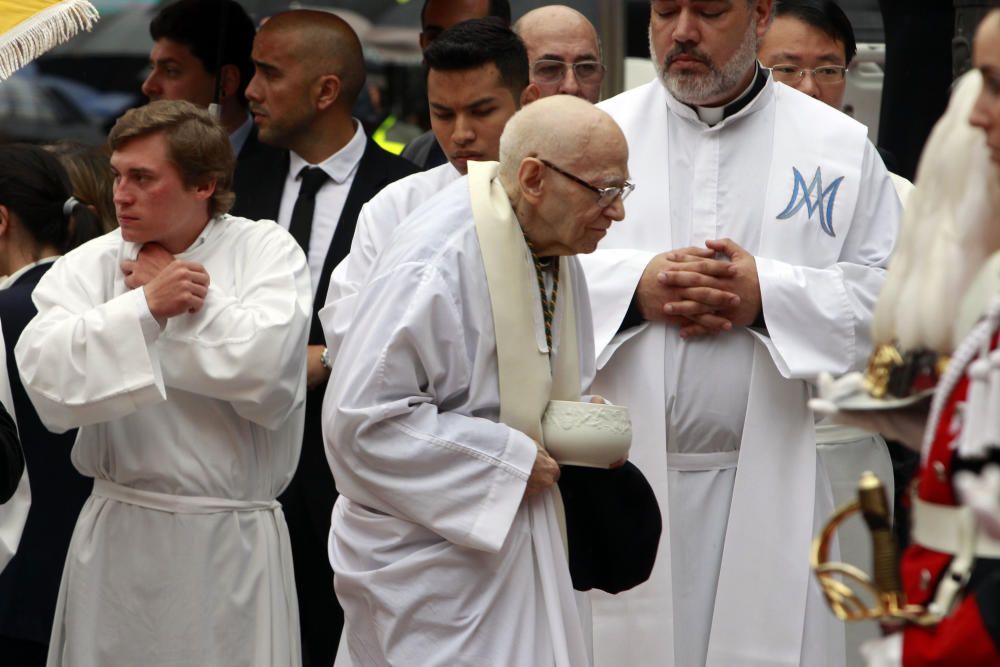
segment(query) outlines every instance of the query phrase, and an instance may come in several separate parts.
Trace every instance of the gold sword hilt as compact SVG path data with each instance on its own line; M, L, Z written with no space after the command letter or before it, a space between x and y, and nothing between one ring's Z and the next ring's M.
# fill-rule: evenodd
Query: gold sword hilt
M902 592L902 584L899 571L898 550L892 531L892 517L883 483L870 471L866 471L859 480L858 493L859 509L871 535L873 554L873 579L880 596L899 596Z
M920 625L932 625L941 619L921 606L906 604L899 568L898 551L892 531L892 520L884 485L872 472L866 471L859 482L858 499L838 509L814 542L811 559L813 568L829 605L837 617L844 621L876 620L886 623L910 622ZM838 527L852 515L860 512L872 537L873 559L873 578L849 563L830 562L827 557ZM851 582L861 591L862 596L852 587Z

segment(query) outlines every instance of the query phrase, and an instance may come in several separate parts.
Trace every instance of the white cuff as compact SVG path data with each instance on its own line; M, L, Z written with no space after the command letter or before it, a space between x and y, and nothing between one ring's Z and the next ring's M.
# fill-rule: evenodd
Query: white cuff
M140 287L131 291L136 295L135 300L137 314L139 318L139 323L146 343L149 344L155 341L163 330L166 322L162 323L154 317L149 308L143 287Z
M860 647L860 653L865 660L867 667L901 667L902 663L903 643L903 632L898 632L886 637L865 641Z

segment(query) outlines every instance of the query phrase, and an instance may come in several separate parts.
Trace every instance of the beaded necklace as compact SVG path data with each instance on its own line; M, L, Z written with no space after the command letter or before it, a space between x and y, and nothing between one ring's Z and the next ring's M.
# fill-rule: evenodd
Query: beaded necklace
M536 253L530 241L524 237L531 253L536 273L543 312L543 319L547 346L550 352L552 348L552 324L558 292L559 272L559 264L558 257L554 258L553 277L553 285L550 297L545 287L543 263L541 259Z

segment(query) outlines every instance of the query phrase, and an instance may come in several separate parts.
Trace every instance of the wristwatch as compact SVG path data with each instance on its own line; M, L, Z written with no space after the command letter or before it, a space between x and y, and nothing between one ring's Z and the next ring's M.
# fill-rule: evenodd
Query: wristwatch
M332 369L332 363L330 358L329 349L324 346L320 359L321 364L325 369L330 370Z

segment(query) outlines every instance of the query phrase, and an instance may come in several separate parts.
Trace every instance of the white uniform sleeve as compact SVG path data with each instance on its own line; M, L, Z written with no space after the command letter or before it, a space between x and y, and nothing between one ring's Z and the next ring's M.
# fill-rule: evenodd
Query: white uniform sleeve
M248 240L241 261L244 267L241 278L234 287L210 285L203 307L198 313L173 317L158 341L166 386L229 402L241 417L270 429L279 428L304 399L306 358L301 352L306 348L311 310L311 284L304 254L288 234L269 229L261 238Z
M628 249L599 249L590 254L577 256L584 269L594 321L594 345L597 356L597 370L601 369L619 346L643 329L646 325L634 327L619 334L619 330L627 312L636 288L645 268L656 254L652 252Z
M45 426L56 432L126 416L144 406L163 401L166 396L155 345L147 339L147 333L156 333L142 327L143 297L137 291L127 292L102 303L101 267L83 254L74 253L59 260L41 280L32 295L38 313L25 329L15 349L15 356L25 389Z
M390 231L398 221L396 212L391 207L381 205L386 198L377 196L364 205L359 214L349 254L338 265L333 271L323 307L319 314L331 360L335 360L344 338L353 320L358 294L381 249L386 245L388 232L384 227L390 224Z
M901 208L889 175L870 141L865 150L861 188L853 220L838 262L826 268L799 266L768 258L756 257L764 317L771 340L766 341L777 366L784 377L810 379L824 371L839 374L862 367L871 351L872 343L870 327L875 302L884 280L886 266L897 236Z
M466 328L457 300L435 268L419 264L407 264L372 279L361 295L357 316L334 366L323 410L324 428L328 457L341 494L365 506L423 526L456 544L489 551L500 550L519 506L538 450L529 436L485 417L464 415L449 409L477 390L471 380L480 334Z

